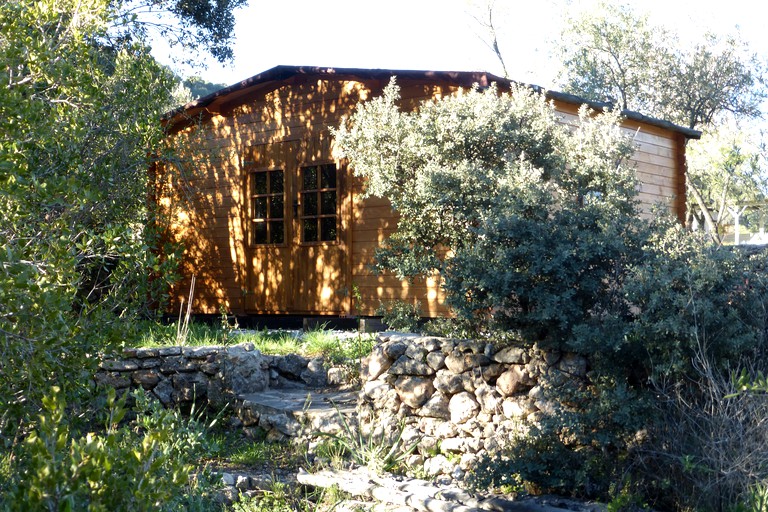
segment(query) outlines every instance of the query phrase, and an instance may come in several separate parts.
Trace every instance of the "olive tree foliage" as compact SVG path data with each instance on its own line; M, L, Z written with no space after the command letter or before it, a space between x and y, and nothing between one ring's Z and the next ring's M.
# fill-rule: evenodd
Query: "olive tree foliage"
M564 90L597 101L606 101L691 128L711 131L728 119L755 119L761 117L760 103L766 98L763 76L763 65L757 57L737 35L723 36L704 34L700 41L690 46L681 45L676 35L663 27L651 25L648 17L613 3L602 3L596 10L570 20L558 44L558 53L563 65L560 80ZM688 183L690 203L689 213L698 217L699 223L706 225L714 240L719 243L718 225L723 218L715 215L720 206L707 200L723 188L718 185L722 179L708 180L704 176L728 175L733 162L725 158L711 167L718 172L701 173ZM738 190L735 195L726 194L726 201L732 203L737 200Z
M0 381L4 384L0 404L0 447L12 446L15 433L24 431L41 405L42 395L57 383L67 392L88 387L98 352L114 342L124 340L132 318L149 311L148 303L162 298L162 289L173 277L175 247L163 247L162 221L148 205L149 168L154 160L165 157L160 116L169 108L173 77L151 57L139 34L115 46L110 31L121 18L120 5L108 0L11 0L0 3L0 187L0 312ZM85 403L80 398L69 401L74 404Z
M483 90L476 88L420 105L416 112L403 112L398 106L399 90L392 82L381 97L359 105L354 115L335 132L337 144L357 175L363 178L368 195L388 198L399 216L398 229L377 253L378 267L404 277L435 273L442 278L448 302L458 314L487 326L522 329L539 340L564 341L574 339L600 310L619 314L620 303L610 290L624 272L623 259L636 248L636 185L633 171L625 162L633 146L620 127L617 112L594 113L582 107L577 125L568 127L559 122L558 115L543 95L521 85L502 95L495 85Z

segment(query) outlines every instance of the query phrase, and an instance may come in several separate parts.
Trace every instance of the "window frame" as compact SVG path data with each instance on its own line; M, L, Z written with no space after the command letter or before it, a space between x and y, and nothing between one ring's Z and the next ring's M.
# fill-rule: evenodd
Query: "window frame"
M254 168L248 170L248 185L249 217L248 221L249 231L249 246L254 247L284 247L288 245L289 231L288 226L289 216L286 216L287 208L288 190L286 178L288 174L283 167L275 168ZM260 222L266 223L266 230L267 242L256 242L256 224ZM282 222L282 242L272 242L272 225L278 222ZM265 174L267 177L265 193L256 193L256 174ZM256 202L257 198L266 198L266 216L256 218ZM273 216L271 198L282 196L282 210L279 216ZM282 173L282 192L274 192L272 188L272 174Z
M334 162L318 163L299 165L297 178L298 182L297 193L299 200L299 206L296 217L298 223L299 241L300 245L337 245L341 243L341 217L340 213L341 185L341 175L339 167ZM330 240L322 240L322 223L323 219L335 219L335 238ZM322 213L322 194L334 192L334 213ZM305 240L304 222L311 219L316 222L317 240ZM335 181L333 187L322 187L322 169L328 167L333 168ZM304 188L305 184L304 170L312 168L317 170L314 188ZM310 194L315 195L316 214L305 215L305 198Z

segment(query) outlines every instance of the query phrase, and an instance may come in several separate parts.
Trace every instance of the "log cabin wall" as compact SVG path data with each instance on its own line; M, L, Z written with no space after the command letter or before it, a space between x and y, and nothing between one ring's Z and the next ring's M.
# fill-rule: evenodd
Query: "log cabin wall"
M173 220L171 230L175 241L183 243L182 280L172 292L172 308L175 312L188 293L192 274L197 281L193 304L194 313L215 314L225 311L238 314L374 315L380 303L394 300L419 301L425 317L448 315L438 280L431 276L408 282L371 271L374 251L396 228L397 218L386 199L362 197L362 184L335 155L329 128L340 124L342 116L350 114L357 103L380 94L389 79L382 76L358 76L354 73L290 73L275 80L255 80L252 86L235 88L201 108L186 107L187 120L177 114L171 142L182 148L180 162L164 175L166 195L158 203ZM633 159L640 181L639 198L646 214L659 202L684 217L684 136L672 129L629 119L624 124L638 146ZM449 94L476 81L476 74L461 81L397 75L405 108L413 108L422 100ZM574 121L579 104L555 99L556 107L567 124Z

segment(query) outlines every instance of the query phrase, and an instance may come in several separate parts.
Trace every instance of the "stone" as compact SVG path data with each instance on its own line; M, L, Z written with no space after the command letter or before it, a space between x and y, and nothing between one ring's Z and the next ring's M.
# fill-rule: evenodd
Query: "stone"
M402 403L414 408L418 408L425 404L434 393L435 389L432 383L429 379L425 379L418 377L404 375L400 377L395 381L394 386Z
M160 380L161 376L156 372L149 369L144 369L135 371L131 375L131 379L134 384L142 386L145 389L150 389L154 387Z
M363 383L362 390L364 396L369 398L374 401L378 400L384 396L388 391L392 389L390 385L383 381L374 380Z
M424 461L423 468L427 476L434 477L443 474L449 474L453 468L453 466L447 458L443 455L437 455L434 457L429 458Z
M431 352L426 355L426 362L429 367L436 371L441 369L445 367L445 360L446 356L440 352Z
M172 395L176 402L190 402L197 401L208 396L208 380L204 375L197 373L181 373L173 376L172 380L174 391Z
M144 359L140 360L140 364L141 368L145 369L158 368L160 367L161 363L160 359L156 358L146 358L148 359Z
M155 348L140 348L135 350L135 357L140 359L155 358L159 357L159 350ZM126 354L125 349L123 354Z
M477 355L484 354L485 346L486 344L483 342L475 340L459 340L455 346L455 351L463 353L468 353Z
M450 438L442 439L439 444L441 452L446 453L456 453L463 452L465 448L465 438L454 437L456 438Z
M223 485L230 486L235 486L236 481L234 476L231 474L226 472L221 474L221 481Z
M299 433L300 427L299 423L293 418L281 413L268 415L262 415L259 420L259 426L266 430L274 429L284 436L291 437L295 436Z
M509 346L501 349L492 356L493 361L498 363L513 364L524 364L528 362L530 358L526 350L520 347Z
M502 399L496 389L485 383L482 383L475 391L475 396L481 407L481 410L485 413L492 414L497 412L500 408Z
M302 356L295 354L289 354L284 356L280 356L276 358L275 365L278 371L284 376L297 380L301 378L301 374L307 369L308 359Z
M456 437L459 432L458 428L455 423L449 422L442 422L438 424L435 430L435 436L439 439L449 438Z
M327 374L324 366L324 362L322 357L312 359L308 362L305 370L301 372L300 377L303 382L312 387L323 387L327 385Z
M461 376L454 374L446 369L437 371L434 381L434 385L436 389L449 396L464 390Z
M241 490L245 490L249 489L249 477L245 475L238 475L236 479L235 486L236 488Z
M465 391L457 394L452 397L449 402L449 407L451 422L455 424L463 423L474 417L480 409L480 407L471 393Z
M131 382L129 374L121 372L106 372L100 371L95 374L94 379L97 385L101 385L107 387L111 387L117 389L122 389L130 386Z
M401 402L399 395L396 390L390 387L387 392L383 394L380 398L374 401L374 406L377 411L382 411L391 414L397 414L400 408Z
M445 366L454 373L460 374L472 369L487 366L490 362L489 358L483 354L472 354L454 353L449 355L445 359Z
M449 401L448 397L439 391L436 391L428 401L418 410L418 416L438 418L446 420L450 420Z
M139 365L138 362L131 360L108 360L104 361L100 364L100 368L106 370L120 372L124 372L133 371L139 369Z
M485 382L482 378L481 373L478 368L476 371L469 371L461 374L462 386L463 390L473 394L477 388L485 384Z
M567 374L580 378L585 378L587 373L587 360L583 356L573 353L564 353L558 364L558 369Z
M174 389L172 384L169 379L164 378L153 388L152 392L160 401L165 407L170 407L174 405L173 400L173 395Z
M413 360L404 354L395 361L389 369L389 373L392 375L428 376L434 374L434 370L425 363L420 361Z
M500 394L505 397L513 395L529 388L532 383L528 377L526 372L519 366L515 365L498 377L496 383L496 387Z
M219 363L221 368L222 382L228 392L237 396L262 391L268 387L269 375L261 353L253 348L244 344L230 347L225 351L219 353Z
M404 355L411 359L415 361L424 362L428 351L424 346L419 343L413 342L415 343L408 344Z
M182 349L179 345L174 347L165 347L158 349L158 356L163 357L174 356L181 355Z
M195 359L206 359L208 356L217 354L222 348L218 346L203 346L199 347L184 347L181 354L188 358Z
M327 370L326 375L327 384L336 387L341 386L347 383L351 380L349 372L345 368L341 367L332 367Z
M525 409L518 400L507 398L502 403L502 410L504 417L511 419L519 419L527 416L530 412Z
M392 366L393 360L387 355L383 345L377 345L368 357L367 362L367 371L363 377L369 380L373 380L379 377L384 372L388 370Z
M483 379L487 382L493 382L507 369L506 366L498 363L492 363L487 366L482 368L482 375Z
M400 342L390 342L384 346L384 351L387 357L394 361L400 357L405 353L407 349L407 344Z

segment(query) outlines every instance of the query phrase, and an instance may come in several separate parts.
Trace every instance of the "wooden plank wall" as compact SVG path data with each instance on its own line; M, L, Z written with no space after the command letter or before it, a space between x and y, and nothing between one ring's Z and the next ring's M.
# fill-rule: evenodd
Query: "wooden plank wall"
M254 260L247 245L247 197L244 155L250 154L248 148L282 141L298 141L302 146L306 160L319 161L333 157L315 153L328 145L306 143L327 136L329 126L338 126L342 115L350 113L357 102L379 94L386 83L372 81L365 83L349 80L333 81L296 77L279 85L264 84L241 100L243 104L223 105L221 110L199 126L188 128L176 135L176 143L187 142L199 148L182 158L184 179L173 181L174 172L166 177L177 195L166 206L176 220L173 227L177 239L185 244L182 272L185 278L173 292L175 307L188 292L189 277L194 273L197 277L194 312L216 315L221 309L240 314L249 312L247 296L253 277L249 272ZM373 315L381 303L397 299L420 302L424 316L448 315L438 281L434 278L418 279L411 283L374 273L371 268L374 250L396 227L397 219L386 200L377 198L362 199L360 181L346 179L355 185L343 192L350 206L343 209L341 241L350 262L349 269L336 269L345 275L346 289L341 314ZM676 196L682 189L675 172L681 141L673 132L628 121L625 128L634 135L638 149L633 159L640 179L640 200L646 213L658 202L677 210ZM428 86L403 80L399 82L405 105L414 106L424 99L450 93L451 87ZM577 105L558 105L566 122L572 122ZM302 312L318 314L340 314L336 311ZM352 288L359 292L359 300L353 300Z

